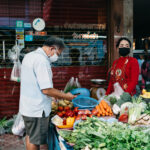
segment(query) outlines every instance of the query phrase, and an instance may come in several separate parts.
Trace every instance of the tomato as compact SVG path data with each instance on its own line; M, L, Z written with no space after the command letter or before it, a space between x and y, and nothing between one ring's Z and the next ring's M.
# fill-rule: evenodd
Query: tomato
M96 116L98 112L97 109L94 108L92 111L92 115L95 115Z
M84 110L79 110L78 114L83 115L84 114Z
M87 109L85 109L84 112L85 115L90 115L91 113L91 111Z
M81 117L82 120L86 120L87 118L87 117L84 113Z
M80 120L81 119L81 115L77 115L76 120Z
M79 112L78 108L80 107L75 107L74 110L75 113L78 113Z
M59 111L63 111L65 109L61 106L59 106L58 109Z
M66 125L66 119L63 120L63 125Z
M58 112L57 114L59 117L63 117L63 116L62 112Z
M62 113L64 116L66 113L66 111L63 110Z
M65 111L70 110L70 107L69 106L65 106L64 109Z
M128 121L128 114L125 113L125 114L120 115L119 119L117 119L121 122L123 122L127 123Z
M67 116L65 117L70 117L68 116L73 117L74 116L74 112L70 110L67 110L65 115Z
M94 116L91 114L87 116L91 117L89 118L92 118Z

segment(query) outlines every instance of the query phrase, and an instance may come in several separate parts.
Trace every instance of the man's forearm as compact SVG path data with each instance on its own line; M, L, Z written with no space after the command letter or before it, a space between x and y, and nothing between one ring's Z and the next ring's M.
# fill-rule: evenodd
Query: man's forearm
M63 99L61 98L66 99L67 95L63 92L61 92L61 91L54 88L48 88L50 89L46 89L42 90L43 93L48 96L53 97L60 99Z

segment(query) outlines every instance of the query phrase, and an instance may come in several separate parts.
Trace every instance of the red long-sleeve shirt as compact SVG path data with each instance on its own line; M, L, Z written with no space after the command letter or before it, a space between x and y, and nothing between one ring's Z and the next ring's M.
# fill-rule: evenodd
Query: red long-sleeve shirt
M106 93L106 95L111 94L113 91L114 93L114 86L113 88L114 83L119 82L119 83L124 91L129 93L129 94L133 95L137 92L136 91L135 89L138 82L139 70L139 66L138 62L135 58L131 57L127 56L129 57L121 57L113 62L112 68L111 71L110 79Z

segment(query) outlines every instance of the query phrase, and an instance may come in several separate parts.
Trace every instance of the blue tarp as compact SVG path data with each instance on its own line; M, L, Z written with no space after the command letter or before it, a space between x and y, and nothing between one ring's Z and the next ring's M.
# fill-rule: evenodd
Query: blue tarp
M50 124L50 125L48 137L48 150L61 150L60 146L59 145L59 141L58 136L59 136L54 125L51 123ZM62 141L67 150L73 150L73 147L67 144L66 141Z

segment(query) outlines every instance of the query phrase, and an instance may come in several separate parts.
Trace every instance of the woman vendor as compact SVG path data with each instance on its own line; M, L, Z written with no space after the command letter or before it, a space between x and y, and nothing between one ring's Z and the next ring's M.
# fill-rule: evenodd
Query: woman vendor
M133 96L135 93L136 95L136 86L138 82L139 71L139 67L137 59L130 56L129 57L131 46L131 41L128 39L124 37L119 39L116 45L117 51L119 53L120 57L116 60L114 61L109 73L110 73L110 78L108 86L106 93L107 96L113 92L114 92L114 85L117 81L125 92L129 92L128 93Z

